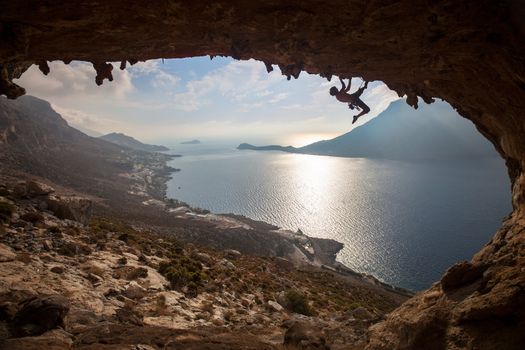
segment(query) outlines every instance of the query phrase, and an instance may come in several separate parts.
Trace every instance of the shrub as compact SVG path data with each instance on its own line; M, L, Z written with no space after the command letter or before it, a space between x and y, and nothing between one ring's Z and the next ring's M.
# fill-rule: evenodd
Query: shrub
M347 307L349 311L353 311L354 309L358 309L356 308L363 306L360 303L356 302L352 302L352 303L347 306Z
M146 278L148 275L148 271L146 268L142 267L137 267L139 268L134 268L134 269L130 271L127 277L128 280L135 280L139 278Z
M197 296L199 287L202 287L204 283L209 277L202 271L202 266L199 262L182 255L175 255L167 262L161 262L159 265L158 270L170 283L171 288L177 290L186 289L186 293L192 296Z
M20 217L22 220L33 223L44 221L44 217L41 213L35 212L28 212Z
M0 222L7 222L12 216L15 210L15 207L9 203L4 202L0 202Z
M313 316L313 311L310 307L304 295L294 290L289 290L286 294L286 299L287 297L289 307L292 312L309 316Z

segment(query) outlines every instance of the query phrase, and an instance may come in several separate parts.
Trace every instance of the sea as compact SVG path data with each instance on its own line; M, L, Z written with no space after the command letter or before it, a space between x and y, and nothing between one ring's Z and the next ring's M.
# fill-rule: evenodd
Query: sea
M294 231L298 229L310 236L333 239L345 244L336 259L355 271L370 274L387 283L414 291L425 289L440 278L447 268L459 261L468 260L488 242L511 210L510 185L503 160L495 158L447 162L408 162L378 159L334 157L284 153L280 152L237 150L234 145L179 145L172 152L183 156L170 161L170 165L180 169L168 183L168 196L214 212L240 214Z

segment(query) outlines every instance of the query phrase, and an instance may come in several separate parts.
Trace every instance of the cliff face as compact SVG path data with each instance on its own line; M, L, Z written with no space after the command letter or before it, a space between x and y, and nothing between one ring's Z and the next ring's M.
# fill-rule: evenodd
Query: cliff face
M525 26L522 21L524 9L519 0L415 1L404 0L342 1L256 1L150 1L146 4L118 0L109 2L76 1L69 4L43 1L3 2L0 17L0 92L14 99L25 91L11 82L32 64L38 64L45 74L48 70L46 60L90 60L97 71L97 84L112 79L110 62L122 61L121 67L139 60L207 55L227 55L240 59L254 58L265 62L269 70L272 64L278 64L283 74L296 78L303 70L330 78L334 74L342 77L361 76L367 80L382 80L400 95L406 95L409 105L417 105L417 96L430 103L435 96L444 99L475 124L478 130L491 141L507 163L513 188L513 212L491 242L472 261L452 268L432 289L417 296L395 312L381 325L372 330L369 349L517 348L523 341L525 298L524 252L525 232L525 123L523 117L525 106Z

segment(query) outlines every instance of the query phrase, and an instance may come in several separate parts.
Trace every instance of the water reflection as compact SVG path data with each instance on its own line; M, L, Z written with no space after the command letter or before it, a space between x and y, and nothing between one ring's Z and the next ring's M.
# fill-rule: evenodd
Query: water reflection
M509 185L503 163L496 159L476 163L422 164L385 161L273 153L229 151L218 155L194 156L190 155L174 160L172 165L182 169L169 183L168 195L216 212L234 212L294 230L299 228L309 235L335 239L344 243L345 247L338 256L339 260L356 270L373 274L387 282L417 290L427 287L450 265L456 261L469 258L486 243L499 225L501 218L510 211Z

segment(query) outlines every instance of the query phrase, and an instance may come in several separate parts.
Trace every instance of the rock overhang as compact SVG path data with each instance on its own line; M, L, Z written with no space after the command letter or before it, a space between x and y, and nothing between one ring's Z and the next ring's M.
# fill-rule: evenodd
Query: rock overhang
M494 238L473 260L473 266L489 266L481 276L466 285L482 281L485 289L468 294L461 300L452 300L439 284L401 309L373 334L370 348L381 348L386 342L373 343L386 334L397 340L396 330L405 327L414 334L412 341L402 338L395 346L417 346L419 333L415 332L421 324L410 323L409 316L416 312L430 320L447 319L447 333L439 333L445 338L456 332L466 339L473 334L471 328L459 326L464 320L457 314L466 307L486 309L481 314L489 318L497 303L514 306L518 318L523 317L521 296L505 301L508 281L522 286L525 282L507 271L519 271L524 262L516 259L523 254L525 217L525 85L525 34L522 17L524 7L519 0L416 1L402 0L345 1L335 0L328 3L317 1L268 0L252 2L238 0L222 1L168 1L152 0L147 3L128 1L95 2L82 0L68 3L52 3L45 1L29 1L3 2L0 17L0 92L14 98L24 93L23 88L12 83L13 78L19 77L31 64L38 64L43 73L49 72L46 61L61 60L79 60L92 62L97 72L97 84L111 78L112 67L107 62L134 62L147 59L224 55L239 59L256 59L265 63L268 70L276 63L286 77L295 78L303 71L329 78L360 76L367 80L381 80L415 107L419 96L427 103L436 97L446 100L464 117L470 119L483 136L487 137L506 161L512 183L514 211ZM506 268L507 280L502 280L499 271ZM482 300L476 293L491 297ZM504 260L508 254L516 258Z

